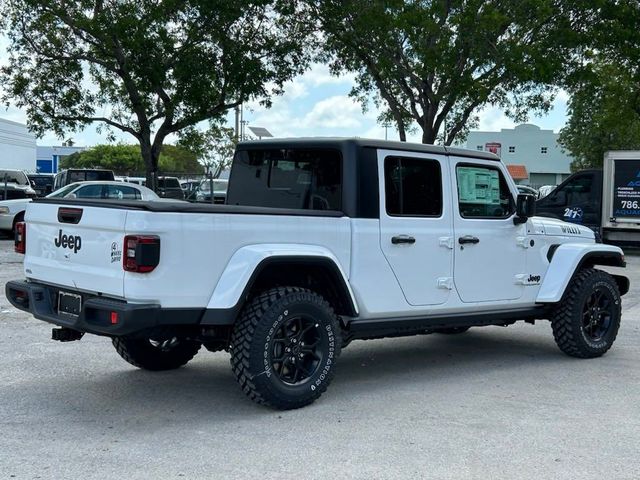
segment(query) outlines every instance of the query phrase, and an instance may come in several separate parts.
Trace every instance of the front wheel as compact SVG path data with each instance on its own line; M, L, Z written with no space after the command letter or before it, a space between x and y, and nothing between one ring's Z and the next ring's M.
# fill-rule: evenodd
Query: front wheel
M154 371L159 371L176 369L188 363L197 353L201 346L200 342L174 337L163 337L154 338L143 338L113 337L112 342L118 354L127 362L139 368Z
M590 268L586 268L579 271L571 281L561 302L553 313L551 320L555 341L560 349L568 355L580 358L592 358L601 356L609 350L615 341L621 320L621 298L617 284L613 277L606 272Z
M300 408L313 402L325 391L333 377L342 342L337 318L328 302L312 291L296 287L273 288L254 297L244 309L234 328L231 340L231 365L238 382L247 396L256 402L279 409L289 409Z

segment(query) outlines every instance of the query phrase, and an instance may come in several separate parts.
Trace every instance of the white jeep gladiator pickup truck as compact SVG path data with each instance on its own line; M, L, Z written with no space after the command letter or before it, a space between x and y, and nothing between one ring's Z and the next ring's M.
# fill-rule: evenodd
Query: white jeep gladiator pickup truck
M333 376L341 349L353 340L431 333L461 333L471 327L550 319L556 343L568 355L584 358L601 356L613 345L621 321L621 296L629 290L629 279L596 269L598 265L625 266L622 249L596 243L591 229L553 219L535 217L533 197L520 194L499 158L487 153L434 146L358 139L285 139L239 143L232 167L226 205L176 203L39 199L30 205L16 238L17 249L25 252L24 264L25 280L8 282L5 293L13 305L55 325L54 340L79 340L85 332L111 337L117 352L132 365L149 370L174 369L186 364L202 348L230 351L232 369L244 392L254 401L280 409L297 408L313 402L325 391Z

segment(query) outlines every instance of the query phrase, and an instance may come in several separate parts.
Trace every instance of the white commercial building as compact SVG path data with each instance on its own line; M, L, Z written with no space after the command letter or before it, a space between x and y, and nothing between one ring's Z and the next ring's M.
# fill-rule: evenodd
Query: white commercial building
M10 120L0 119L0 168L23 170L29 172L36 172L36 136L29 132L27 126Z
M534 124L523 124L511 129L503 129L499 132L477 131L471 131L468 136L467 143L467 148L476 150L489 151L497 154L509 168L516 182L537 187L544 185L557 185L569 176L572 157L563 151L558 142L558 134L550 130L544 130Z

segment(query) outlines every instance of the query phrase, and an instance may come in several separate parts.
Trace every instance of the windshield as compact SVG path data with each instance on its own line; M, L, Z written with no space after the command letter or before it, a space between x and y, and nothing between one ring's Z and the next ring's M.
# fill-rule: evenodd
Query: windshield
M72 184L61 188L57 190L46 196L46 198L62 198L77 188L79 186L76 184Z
M20 185L29 185L29 181L25 173L20 171L0 170L0 184L9 183L14 183Z

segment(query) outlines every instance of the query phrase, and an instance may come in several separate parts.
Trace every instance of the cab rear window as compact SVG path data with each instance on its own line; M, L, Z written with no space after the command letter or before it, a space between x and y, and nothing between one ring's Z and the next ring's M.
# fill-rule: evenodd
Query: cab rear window
M234 162L227 203L233 205L259 206L311 210L342 210L342 158L339 151L330 149L262 149L237 152Z

